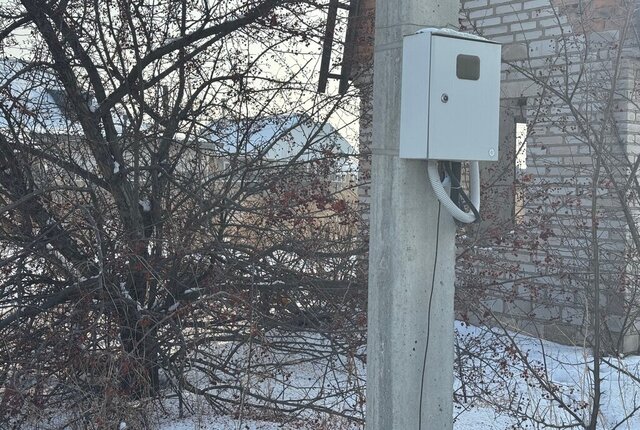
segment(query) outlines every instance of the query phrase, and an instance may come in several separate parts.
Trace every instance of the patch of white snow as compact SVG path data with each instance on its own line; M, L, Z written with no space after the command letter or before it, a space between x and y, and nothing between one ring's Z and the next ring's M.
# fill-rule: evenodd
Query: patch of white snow
M142 208L144 212L150 212L151 210L151 204L149 200L145 199L146 200L139 200L139 203Z

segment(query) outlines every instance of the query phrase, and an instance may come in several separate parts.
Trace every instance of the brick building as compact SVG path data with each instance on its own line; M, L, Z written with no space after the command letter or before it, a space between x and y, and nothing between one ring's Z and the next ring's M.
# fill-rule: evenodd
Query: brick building
M525 0L473 0L461 2L460 21L452 25L503 43L500 127L500 162L483 166L483 220L480 225L460 230L458 267L459 313L476 322L496 323L516 331L521 330L564 343L589 343L598 332L606 348L623 352L636 352L640 344L636 323L640 312L638 307L639 213L637 170L640 163L640 129L638 28L634 5L621 0ZM362 175L366 180L371 139L371 99L374 17L375 0L360 1L356 85L362 91L361 162ZM363 205L367 209L369 188L363 185L359 194ZM416 30L430 25L416 23Z

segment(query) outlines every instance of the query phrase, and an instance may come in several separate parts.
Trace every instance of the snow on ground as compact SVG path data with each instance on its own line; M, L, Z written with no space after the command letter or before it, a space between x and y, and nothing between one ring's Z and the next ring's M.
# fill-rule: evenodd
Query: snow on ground
M228 416L205 416L192 417L181 419L168 419L162 422L159 427L160 430L343 430L360 429L365 426L348 426L341 424L329 419L325 420L320 418L309 420L299 420L284 423L265 420L249 419L246 418L241 420Z
M162 430L355 430L364 428L361 422L326 413L331 410L349 417L362 418L365 412L364 385L366 369L360 360L337 355L326 349L328 345L315 335L298 333L279 338L285 345L304 345L304 352L299 348L287 353L281 350L259 350L260 345L254 343L252 355L241 350L229 364L234 370L228 379L218 382L234 389L211 388L211 393L228 412L225 416L214 412L201 396L185 395L184 417L180 417L177 398L165 399L161 405L150 403L152 415L146 415L152 428ZM456 323L457 346L456 373L462 371L463 379L457 378L454 383L455 400L453 415L455 430L538 430L552 428L583 428L577 421L588 423L593 385L593 357L589 349L561 345L526 336ZM640 430L640 416L634 412L640 410L640 357L608 357L601 366L602 395L597 430ZM47 427L35 415L31 421L39 426L21 428L66 428L55 423L73 422L74 416L71 409L68 414L52 411L53 419ZM205 370L193 368L187 372L187 379L196 387L210 387L210 377ZM192 359L203 353L224 358L232 345L220 341L195 354ZM137 429L135 423L124 418L120 430ZM263 409L260 401L265 398L276 399L269 410ZM244 396L244 408L238 408L236 402Z
M199 430L220 429L263 430L291 430L299 428L266 421L244 420L240 421L231 417L221 416L204 416L202 417L181 419L163 423L161 427L164 430Z
M580 409L577 405L588 405L592 384L592 374L593 358L589 351L580 347L569 347L526 336L510 334L530 365L526 366L515 354L504 352L513 351L506 335L482 328L466 326L456 322L457 336L464 347L477 345L479 349L469 354L468 363L478 372L474 387L467 387L468 400L454 405L455 430L545 429L553 425L567 425L576 421L540 387L540 380L531 377L530 370L546 368L542 381L555 388L558 398L574 406L578 417L588 418L589 408ZM633 413L640 405L640 383L632 378L640 373L640 357L626 357L610 359L612 365L624 369L626 374L605 363L601 367L603 392L598 429L619 429L629 430L640 429L640 418ZM219 430L360 429L361 425L323 421L322 415L297 415L297 422L281 423L264 420L235 419L229 416L208 415L204 413L178 420L167 416L159 421L160 430L184 430L188 429ZM296 378L305 379L305 373L309 381L317 381L313 367L306 363L296 371ZM457 395L460 400L461 381L456 378L455 385ZM626 416L631 416L626 422L619 424ZM524 418L528 413L534 420ZM500 366L506 360L508 366Z
M465 430L473 428L502 429L540 429L576 424L579 418L589 422L591 394L593 389L593 357L589 349L562 345L527 336L502 333L476 327L468 327L456 322L456 329L460 340L471 339L484 346L475 351L482 352L483 383L477 387L486 391L482 398L457 407L458 419L455 430ZM608 357L600 367L602 386L601 406L598 418L598 429L640 429L640 416L634 412L640 408L640 383L633 378L640 373L640 359L636 357L614 358ZM521 352L523 357L517 357L513 344L507 337L511 337ZM559 402L567 404L576 416L572 416ZM461 381L455 380L456 387L460 387ZM540 379L533 377L535 371ZM507 366L499 367L504 362ZM624 370L620 371L611 365ZM502 344L502 349L496 346ZM545 385L550 389L543 389Z
M454 416L455 420L454 425L454 430L500 430L511 429L514 423L513 420L508 417L498 415L493 409L487 408L474 408L470 410L466 410L459 405L454 405Z

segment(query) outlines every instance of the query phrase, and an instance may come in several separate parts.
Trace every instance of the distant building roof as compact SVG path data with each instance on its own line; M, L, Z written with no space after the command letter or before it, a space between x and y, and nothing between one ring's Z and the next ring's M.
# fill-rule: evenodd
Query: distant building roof
M301 161L308 161L325 157L330 153L339 156L344 160L341 167L342 171L354 171L357 166L356 150L329 122L318 122L303 114L293 113L239 121L221 120L211 124L204 137L208 144L228 154L256 157L271 161L286 161L294 157ZM6 128L10 125L18 125L22 130L38 133L82 135L82 131L74 111L70 107L65 90L51 70L43 65L30 64L20 60L4 58L0 60L0 128ZM89 105L96 102L87 94L86 100ZM122 130L122 126L117 122L116 129Z
M0 104L2 111L0 115L0 128L6 128L11 123L31 132L44 133L76 134L80 132L80 128L69 110L64 90L57 80L54 74L43 67L34 65L15 59L6 59L0 59Z
M221 120L211 126L211 133L209 137L212 144L230 154L253 156L260 156L266 160L273 161L286 161L297 155L300 161L308 161L326 156L328 151L337 155L344 156L348 161L343 168L347 170L353 170L356 166L355 156L358 151L328 122L317 122L305 115L299 114L287 114L249 120L235 121Z

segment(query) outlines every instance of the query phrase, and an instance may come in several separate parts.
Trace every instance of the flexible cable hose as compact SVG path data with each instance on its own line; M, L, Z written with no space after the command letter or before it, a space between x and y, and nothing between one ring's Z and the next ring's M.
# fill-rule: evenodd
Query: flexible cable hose
M438 170L438 165L436 160L429 160L427 169L429 180L436 196L441 203L454 218L465 223L470 223L475 222L476 218L473 212L464 212L452 201L441 180ZM470 200L478 212L480 209L480 193L479 164L477 161L470 161Z

